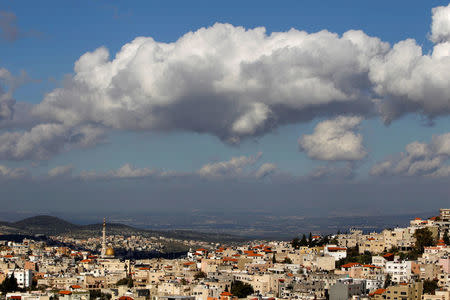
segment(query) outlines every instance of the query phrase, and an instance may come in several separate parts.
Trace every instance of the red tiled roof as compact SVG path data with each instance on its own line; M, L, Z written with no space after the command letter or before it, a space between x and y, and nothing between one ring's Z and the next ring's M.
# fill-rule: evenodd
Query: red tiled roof
M71 291L63 290L58 292L60 293L58 294L65 295L70 295L73 293Z
M353 263L348 263L341 266L341 268L350 268L356 266L362 266L358 263L352 262Z
M380 289L382 288L378 289L375 291L369 294L369 296L378 295L379 295L383 294L386 290L387 289Z
M225 292L223 292L219 295L224 296L232 296L234 295L229 292L223 291Z
M79 289L82 287L79 285L71 285L70 287L73 289Z
M347 249L348 248L338 247L328 247L328 249L327 247L328 251L346 251Z

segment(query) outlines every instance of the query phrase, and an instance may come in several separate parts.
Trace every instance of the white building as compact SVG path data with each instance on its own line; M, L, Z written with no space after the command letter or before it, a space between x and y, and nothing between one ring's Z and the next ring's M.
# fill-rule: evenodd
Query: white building
M328 255L334 257L335 261L337 261L343 258L346 258L347 254L347 248L345 247L338 247L335 245L326 245L324 248L324 255Z
M20 269L18 270L8 272L8 276L11 276L14 272L14 276L17 281L19 287L22 288L27 288L32 286L33 271L29 270Z
M386 262L385 268L385 272L391 275L391 281L397 283L401 283L408 282L411 278L411 261L401 261L393 260L395 261L390 261Z

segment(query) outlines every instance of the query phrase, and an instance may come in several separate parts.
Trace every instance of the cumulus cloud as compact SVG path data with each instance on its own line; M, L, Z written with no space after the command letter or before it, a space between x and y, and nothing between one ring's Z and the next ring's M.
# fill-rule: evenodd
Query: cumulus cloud
M277 165L272 163L264 163L256 170L255 175L256 178L263 178L268 176L274 173L277 169Z
M164 178L168 179L173 178L186 178L221 179L261 179L271 175L276 171L277 167L274 163L265 163L259 166L257 164L263 153L258 153L253 156L246 156L232 157L230 160L205 164L201 168L196 171L192 172L166 171L157 169L143 168L137 168L127 163L118 169L102 173L94 171L85 171L81 172L79 178L86 180L105 179L124 179L137 178L152 177L161 179Z
M0 179L22 179L26 178L30 176L29 170L25 168L9 168L3 165L0 165Z
M350 179L354 177L354 167L351 163L347 163L343 166L331 165L324 166L320 166L312 170L306 177L306 179L318 180L321 179L329 178L346 179Z
M299 140L300 150L305 152L312 159L332 161L345 161L360 160L364 158L367 154L362 142L363 142L362 135L354 132L358 127L362 121L362 117L347 117L341 116L334 119L321 122L315 127L313 134L309 135L303 135Z
M48 172L48 176L52 178L61 177L69 177L71 176L74 169L73 165L64 165L62 166L58 166L49 170Z
M80 173L80 178L85 180L102 179L123 179L140 178L152 176L160 177L164 175L164 172L158 170L154 170L147 168L136 168L130 164L127 163L118 169L103 173L98 173L94 171L84 171Z
M53 124L40 124L34 127L29 131L22 131L6 132L0 135L0 159L7 160L41 160L48 159L54 155L59 153L70 147L85 147L98 142L104 138L99 129L93 129L88 126L83 126L74 128L70 128L61 124Z
M442 6L436 7L432 9L432 22L430 39L435 43L447 42L450 41L450 5L446 6Z
M127 44L111 59L108 50L103 47L83 55L75 64L75 74L64 86L49 93L35 109L35 114L52 121L73 125L89 122L116 129L137 130L183 130L212 134L227 142L239 142L242 138L264 134L281 124L308 121L319 115L341 112L368 112L372 110L372 102L366 91L370 84L367 76L371 59L378 55L384 55L389 49L389 45L360 31L350 31L341 36L325 31L310 34L293 29L287 32L266 33L264 28L247 29L226 24L215 24L214 26L187 33L175 42L167 43L158 42L151 38L140 37Z
M92 137L106 129L137 131L184 131L210 134L228 143L239 143L242 139L264 135L282 125L309 121L319 117L330 117L338 115L357 115L369 117L379 114L387 124L407 113L420 113L429 118L450 114L450 80L447 73L450 68L450 42L448 38L448 16L450 6L434 8L430 39L436 42L430 54L423 54L421 46L411 39L398 42L392 46L376 37L367 36L363 31L351 30L341 35L326 31L310 33L294 29L284 32L267 33L264 27L249 29L228 24L218 24L187 33L172 43L159 42L150 37L139 37L124 45L113 57L105 47L85 53L75 62L73 74L58 88L48 93L32 110L33 116L45 124L60 124L69 130L76 128L89 129ZM322 153L316 159L337 160L357 160L365 156L365 151L357 146L360 135L348 131L346 136L357 147L334 155ZM6 116L10 105L5 102L1 109ZM85 139L85 145L96 144ZM355 157L349 153L356 149Z
M17 75L13 75L9 70L0 67L0 129L5 128L16 128L29 127L35 125L40 122L36 118L31 115L31 104L22 102L16 102L13 95L16 89L28 82L33 81L24 70Z
M212 163L207 164L200 168L197 173L203 177L227 177L231 176L233 177L242 175L244 171L248 166L252 166L258 161L262 154L263 153L259 153L255 156L246 156L234 157L227 161L218 162Z
M450 167L447 163L450 158L450 133L433 136L430 143L415 142L408 144L405 148L405 152L400 153L397 158L392 158L381 162L373 166L370 171L370 174L374 176L390 175L413 176L440 177L446 177L450 175Z

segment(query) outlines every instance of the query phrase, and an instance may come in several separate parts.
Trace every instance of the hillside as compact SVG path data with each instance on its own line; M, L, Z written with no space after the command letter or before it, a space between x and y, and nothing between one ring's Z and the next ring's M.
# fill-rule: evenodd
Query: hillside
M10 226L26 231L27 231L31 234L43 234L47 235L56 234L67 233L72 232L77 230L81 227L56 217L43 215L44 216L38 216L27 218L17 222L11 223Z
M77 225L53 216L42 215L28 218L15 222L10 223L6 222L0 222L0 234L16 234L37 235L37 234L50 236L51 235L69 235L73 237L86 237L99 236L102 229L102 224ZM168 238L207 241L213 242L220 241L225 241L230 242L243 240L242 237L221 234L197 232L186 230L159 231L155 230L145 230L122 224L116 223L107 223L107 233L110 235L122 235L126 236L130 235L155 236L160 236Z

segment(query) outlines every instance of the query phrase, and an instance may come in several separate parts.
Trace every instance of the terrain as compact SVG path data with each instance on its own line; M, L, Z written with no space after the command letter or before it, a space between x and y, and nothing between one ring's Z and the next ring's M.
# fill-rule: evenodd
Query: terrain
M54 216L41 215L27 218L16 222L0 222L0 234L7 235L43 235L47 236L58 235L69 235L75 238L83 238L87 237L100 236L102 228L102 224L77 225ZM224 234L214 233L206 233L187 230L152 230L136 228L132 226L116 223L107 223L107 231L108 235L122 235L126 236L135 235L140 235L145 237L149 237L153 236L178 239L183 240L193 240L211 242L230 242L243 241L242 237Z

